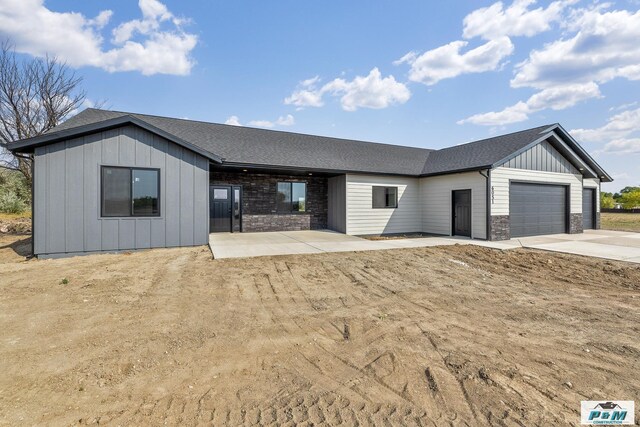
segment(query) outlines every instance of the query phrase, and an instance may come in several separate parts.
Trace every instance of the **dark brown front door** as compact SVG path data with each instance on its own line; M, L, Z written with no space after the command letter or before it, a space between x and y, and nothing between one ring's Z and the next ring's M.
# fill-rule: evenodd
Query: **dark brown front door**
M471 237L471 190L455 190L452 195L453 203L453 233L451 234L455 235Z

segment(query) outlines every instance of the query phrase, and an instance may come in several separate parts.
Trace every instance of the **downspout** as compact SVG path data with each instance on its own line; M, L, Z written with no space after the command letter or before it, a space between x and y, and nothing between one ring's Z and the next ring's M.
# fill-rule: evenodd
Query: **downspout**
M34 208L35 200L35 194L34 192L36 176L35 157L35 151L33 157L31 164L32 170L31 179L32 177L31 186L31 255L26 258L30 259L35 257L35 212Z
M486 184L486 239L487 241L491 240L490 237L490 225L491 205L490 200L491 202L490 185L490 169L486 169L486 176L481 169L479 172L485 178Z

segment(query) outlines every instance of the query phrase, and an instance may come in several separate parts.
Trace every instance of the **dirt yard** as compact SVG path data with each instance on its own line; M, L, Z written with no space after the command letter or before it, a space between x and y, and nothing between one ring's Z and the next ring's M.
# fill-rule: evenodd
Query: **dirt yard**
M640 266L597 259L527 250L501 251L471 246L462 246L211 261L209 250L201 247L79 257L71 259L26 261L17 253L30 246L24 237L0 235L0 425L68 425L87 424L134 425L272 425L477 425L578 425L580 400L612 399L639 400L640 388Z
M601 226L603 229L625 231L640 232L640 214L624 213L601 213Z

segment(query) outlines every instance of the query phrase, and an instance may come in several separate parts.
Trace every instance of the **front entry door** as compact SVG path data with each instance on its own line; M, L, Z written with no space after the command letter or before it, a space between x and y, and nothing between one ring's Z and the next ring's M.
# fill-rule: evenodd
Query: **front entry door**
M210 232L232 232L232 191L231 186L210 186Z
M455 235L471 237L471 190L455 190L452 195L453 201L453 233L451 234Z

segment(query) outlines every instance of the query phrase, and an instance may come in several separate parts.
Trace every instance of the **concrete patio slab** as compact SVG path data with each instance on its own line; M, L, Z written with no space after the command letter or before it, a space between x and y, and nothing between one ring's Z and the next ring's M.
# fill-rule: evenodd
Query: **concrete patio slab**
M640 233L616 232L604 230L589 230L582 234L561 234L545 236L536 236L493 242L455 237L424 237L416 238L371 240L326 230L303 231L248 233L216 233L210 235L210 246L215 259L228 258L321 253L326 252L340 252L425 247L461 244L470 244L504 250L512 249L521 247L640 263Z

